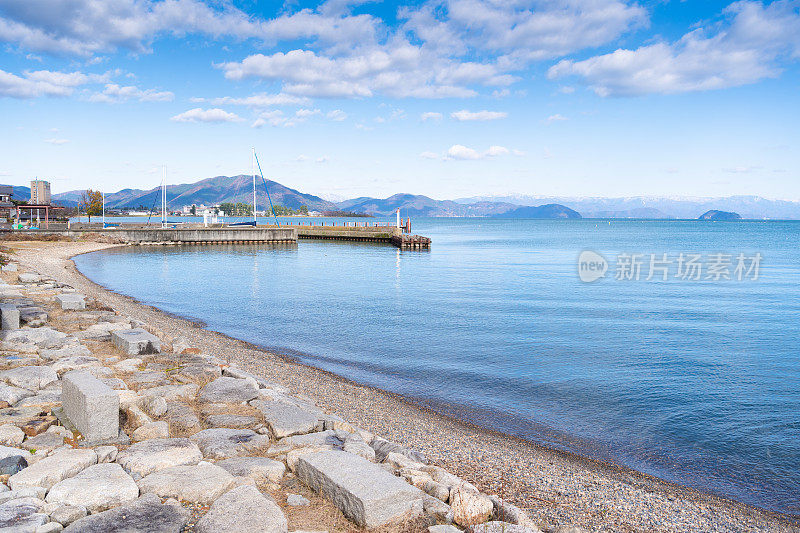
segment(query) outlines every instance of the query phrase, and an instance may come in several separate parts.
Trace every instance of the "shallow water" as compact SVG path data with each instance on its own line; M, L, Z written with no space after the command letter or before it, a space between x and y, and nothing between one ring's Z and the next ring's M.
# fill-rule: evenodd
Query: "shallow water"
M204 320L212 330L297 355L305 362L364 383L412 397L436 409L511 434L594 457L604 458L667 479L775 510L800 513L800 222L755 222L433 219L414 220L414 232L433 237L431 252L401 252L390 246L344 242L302 241L296 246L204 246L119 248L76 257L77 267L93 281L169 312ZM679 253L731 253L733 276L737 254L762 254L758 279L689 281L675 278L677 265L671 265L669 280L646 279L651 253L676 260ZM611 262L605 279L586 284L577 277L577 257L584 249L599 252ZM614 280L619 253L645 253L641 280Z

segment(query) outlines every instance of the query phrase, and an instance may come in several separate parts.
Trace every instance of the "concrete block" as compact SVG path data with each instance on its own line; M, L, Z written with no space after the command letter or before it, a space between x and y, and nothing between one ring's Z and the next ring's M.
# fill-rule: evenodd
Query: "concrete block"
M112 332L112 343L119 349L128 355L140 355L160 353L161 342L159 338L143 329L139 328L131 329L117 330Z
M0 304L0 322L2 326L2 330L15 330L20 328L20 313L17 307L12 304Z
M408 517L419 515L422 511L424 493L375 464L363 458L346 452L332 450L318 452L304 455L299 458L295 472L298 478L310 487L335 503L345 516L362 527L375 528Z
M61 396L64 413L76 428L84 437L87 444L98 444L116 440L119 436L119 396L115 391L87 372L73 371L64 375Z
M15 263L9 263L5 265L4 264L0 270L1 270L5 272L16 272L18 269L18 265Z
M82 310L86 309L86 303L83 295L75 293L68 293L66 294L62 294L55 296L55 300L60 304L62 310Z

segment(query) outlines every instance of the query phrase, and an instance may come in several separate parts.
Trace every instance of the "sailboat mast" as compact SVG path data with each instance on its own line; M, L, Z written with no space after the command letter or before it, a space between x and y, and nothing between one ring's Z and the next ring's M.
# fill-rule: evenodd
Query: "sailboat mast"
M167 172L167 168L165 164L163 168L162 193L162 227L166 226L167 219L166 212L166 188Z
M102 220L103 228L105 228L105 199L104 190L102 193Z
M252 162L251 160L252 168L252 176L253 198L253 211L254 223L257 223L256 214L256 183L255 160L255 149L253 146L252 151Z

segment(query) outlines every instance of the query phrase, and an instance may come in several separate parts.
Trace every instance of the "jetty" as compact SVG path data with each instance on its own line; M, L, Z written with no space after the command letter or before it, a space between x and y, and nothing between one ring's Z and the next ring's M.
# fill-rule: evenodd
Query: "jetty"
M4 234L29 235L52 235L79 239L91 235L102 235L119 242L142 245L153 244L214 244L297 243L298 239L314 239L370 242L390 244L402 249L417 250L426 250L430 248L431 238L404 233L403 228L394 226L352 222L335 224L329 221L303 221L303 223L291 223L280 225L238 226L169 223L164 227L157 225L131 224L115 225L50 223L46 229L0 230Z

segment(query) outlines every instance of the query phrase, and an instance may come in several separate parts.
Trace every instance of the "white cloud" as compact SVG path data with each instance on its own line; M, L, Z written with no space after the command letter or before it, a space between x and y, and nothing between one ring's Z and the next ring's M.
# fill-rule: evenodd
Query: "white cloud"
M295 112L295 116L299 118L306 118L317 115L321 114L321 109L300 109Z
M567 121L569 119L568 118L560 114L555 114L550 116L546 119L547 124L548 123Z
M504 112L490 111L485 110L481 111L473 112L466 110L462 110L451 113L451 117L459 121L488 121L502 119L507 117L508 113Z
M101 92L93 95L88 99L93 102L118 103L128 101L133 99L142 102L167 102L174 100L174 94L169 91L158 91L154 89L149 89L143 90L134 86L122 86L115 84L106 84L105 89Z
M436 112L425 112L420 115L420 117L422 121L433 120L441 120L443 117L442 113Z
M762 79L777 76L780 71L777 60L785 55L800 59L800 15L795 1L779 0L767 5L753 1L734 2L723 11L726 20L714 34L702 27L688 33L674 43L659 42L632 50L621 49L581 61L563 60L549 69L548 76L552 79L568 76L578 76L600 96L632 96L656 93L670 94L727 88L753 83Z
M254 128L259 128L268 124L275 127L281 126L284 127L291 127L295 125L297 121L293 119L287 118L281 110L268 110L260 113L251 126Z
M82 85L99 82L108 79L108 75L86 74L79 72L63 72L43 70L37 71L25 71L22 76L0 70L0 97L23 98L32 98L44 96L70 96L76 88Z
M329 161L329 158L326 156L321 156L323 157L319 157L315 160L316 162L317 163L325 163Z
M246 97L237 98L233 97L227 97L215 98L208 100L212 105L240 105L259 108L260 107L269 107L291 105L299 105L308 103L309 99L283 93L273 94L260 93ZM199 98L195 98L191 101L203 102L207 99Z
M309 157L303 154L300 154L296 159L297 162L305 162L309 160Z
M343 111L338 109L328 112L326 116L330 119L334 121L340 122L346 119L348 115Z
M62 145L66 144L70 141L66 139L50 138L52 139L45 139L45 141L44 142L55 145Z
M200 122L211 123L234 122L242 121L243 119L237 115L218 108L205 109L199 108L194 108L172 117L171 120L177 122Z
M490 146L487 150L480 152L472 148L461 145L452 145L447 151L442 158L446 160L448 159L455 160L476 160L505 155L508 155L512 151L505 147L496 145ZM517 154L518 150L514 150L514 153ZM424 152L427 154L433 154L430 152Z
M426 159L440 159L440 155L434 152L427 151L420 153L420 157Z

